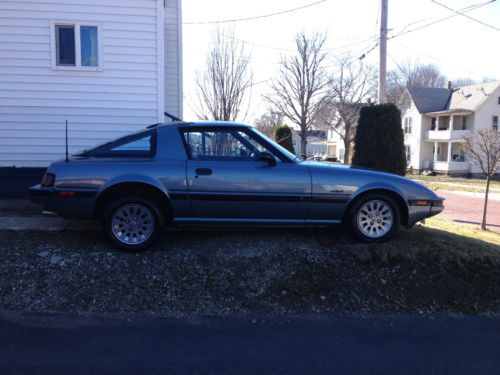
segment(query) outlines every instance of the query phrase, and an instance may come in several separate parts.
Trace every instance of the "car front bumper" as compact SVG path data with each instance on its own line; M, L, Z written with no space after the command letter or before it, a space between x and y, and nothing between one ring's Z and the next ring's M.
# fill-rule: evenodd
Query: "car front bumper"
M408 222L407 227L411 228L418 222L430 217L437 215L444 210L443 198L437 198L439 199L425 200L409 200L409 209Z

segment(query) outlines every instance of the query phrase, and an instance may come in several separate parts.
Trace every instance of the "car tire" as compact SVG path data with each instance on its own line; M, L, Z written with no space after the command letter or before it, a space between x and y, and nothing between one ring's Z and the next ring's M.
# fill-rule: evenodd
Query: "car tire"
M104 212L103 219L103 229L107 238L114 246L120 250L128 252L141 252L151 247L160 235L164 227L164 219L156 204L148 199L140 197L125 197L117 200L111 203Z
M351 208L349 217L350 227L356 238L364 242L384 242L395 236L399 230L401 219L401 214L398 205L388 196L384 194L368 194L356 200Z

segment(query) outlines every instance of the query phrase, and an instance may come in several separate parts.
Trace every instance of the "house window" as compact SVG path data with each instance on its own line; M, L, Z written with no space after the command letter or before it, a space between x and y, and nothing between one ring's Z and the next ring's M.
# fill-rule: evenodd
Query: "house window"
M411 160L411 149L409 145L405 145L405 148L406 160L408 164Z
M404 133L407 134L411 134L412 132L412 118L410 117L406 117L408 118L404 118Z
M440 154L441 150L441 146L438 145L437 150L437 154ZM432 153L434 154L436 153L436 149L434 145L432 148Z
M467 119L466 117L462 117L461 122L461 128L462 130L466 130L467 128Z
M54 23L53 26L53 69L70 69L99 70L101 64L100 25L72 23Z
M500 95L498 98L498 103L500 106Z
M435 130L436 129L437 119L436 117L432 117L431 120L431 130Z
M498 116L493 116L492 123L492 127L494 130L498 130L499 118Z
M70 25L56 25L56 52L57 60L56 64L59 66L75 66L75 30L74 26Z
M452 160L458 162L463 162L467 161L463 148L460 147L453 150L452 148Z

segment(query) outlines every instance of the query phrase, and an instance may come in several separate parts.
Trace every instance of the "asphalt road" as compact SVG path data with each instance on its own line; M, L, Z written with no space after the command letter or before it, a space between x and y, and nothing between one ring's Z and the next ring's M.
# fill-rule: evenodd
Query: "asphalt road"
M461 318L451 317L380 317L324 316L284 318L203 318L181 319L135 318L81 318L58 315L4 315L0 315L0 374L72 373L96 373L235 374L353 373L456 374L498 374L500 366L500 318L474 317Z

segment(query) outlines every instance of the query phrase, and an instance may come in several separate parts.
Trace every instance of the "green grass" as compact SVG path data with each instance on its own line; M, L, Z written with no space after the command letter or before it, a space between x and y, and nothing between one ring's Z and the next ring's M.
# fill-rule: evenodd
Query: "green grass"
M500 233L494 231L486 230L481 230L478 225L459 223L449 220L434 217L426 220L425 227L431 228L455 234L456 235L462 236L479 240L494 244L500 246Z
M500 260L500 233L487 230L483 231L476 225L460 223L449 220L434 217L426 220L425 224L418 223L415 227L410 230L402 230L399 236L393 241L389 241L383 244L369 245L373 250L378 250L405 257L416 258L423 256L434 256L438 259L463 259L493 257ZM367 245L357 244L357 247L362 248Z
M412 179L418 180L426 186L434 190L463 191L484 193L486 186L486 180L478 178L467 178L443 176L430 176L409 174L405 177ZM490 191L496 193L500 193L500 180L495 179L490 182Z

